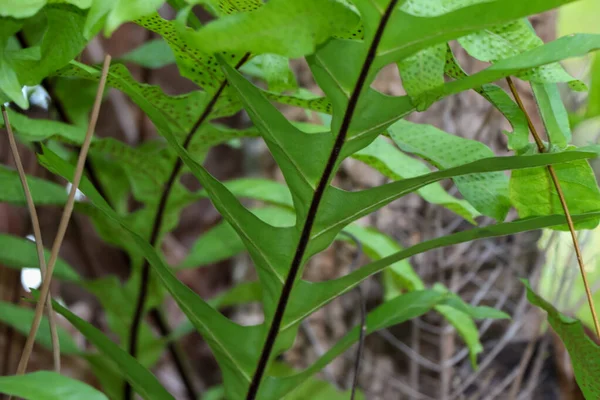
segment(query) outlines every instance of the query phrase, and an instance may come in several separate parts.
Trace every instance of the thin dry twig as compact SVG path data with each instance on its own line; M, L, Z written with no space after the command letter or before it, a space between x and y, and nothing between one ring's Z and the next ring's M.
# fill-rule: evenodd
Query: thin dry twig
M17 168L21 182L31 220L32 229L33 229L40 269L43 281L47 275L47 271L40 225L33 198L27 182L26 175L17 146L16 142L5 106L1 106L2 114L7 132L11 151ZM51 337L54 371L60 372L61 363L60 356L60 347L56 325L55 316L53 311L51 295L49 293L46 304Z
M572 239L580 271L584 285L589 306L594 322L596 333L600 338L600 324L596 312L590 287L588 281L582 254L578 242L572 219L559 181L555 171L552 165L548 165L547 169L550 175L556 190L566 218L567 223ZM527 112L516 88L510 77L506 77L510 89L518 105L526 116L529 128L533 136L540 153L546 152L546 149L540 137Z
M53 272L58 256L74 206L76 192L80 182L88 152L98 118L102 98L107 78L111 57L106 55L104 62L100 80L88 128L79 156L76 167L69 196L60 221L56 237L53 244L49 261L47 267L47 272L46 277L43 281L40 291L39 299L35 309L35 316L21 356L17 370L17 375L21 375L25 373L30 356L33 348L35 337L41 321L44 303L47 299Z

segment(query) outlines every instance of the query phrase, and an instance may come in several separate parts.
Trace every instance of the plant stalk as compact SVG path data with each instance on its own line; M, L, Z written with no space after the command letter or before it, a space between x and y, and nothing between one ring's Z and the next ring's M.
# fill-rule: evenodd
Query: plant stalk
M25 171L23 166L14 135L5 106L1 106L2 114L4 122L8 135L10 148L17 168L24 193L30 217L32 228L34 235L40 271L42 275L42 280L47 280L47 269L45 259L44 249L39 221L35 205L27 180ZM46 303L52 347L53 363L55 372L60 372L61 363L60 354L60 345L57 332L55 315L53 311L51 295L49 293Z
M584 286L590 310L593 318L596 334L600 339L600 325L595 308L591 291L587 276L581 250L578 242L574 226L563 191L555 171L552 165L547 165L547 169L550 175L554 185L566 218L568 227L570 232ZM546 149L529 115L526 110L517 90L511 78L507 76L507 82L516 102L527 118L528 125L540 153L546 152Z
M351 95L337 136L331 152L311 201L310 206L288 274L285 280L279 300L255 371L246 396L246 400L255 400L273 350L290 296L308 245L312 228L315 221L321 200L333 174L335 165L343 146L363 87L366 81L371 66L376 56L376 51L388 21L396 5L399 0L391 0L384 12L367 54L356 83Z
M42 283L39 299L36 305L34 319L24 347L22 355L17 368L17 375L21 375L25 373L35 340L36 334L42 318L44 305L48 296L54 267L57 260L59 251L62 244L74 205L76 192L82 176L85 162L98 118L101 103L110 64L111 57L108 54L105 58L101 76L90 121L78 160L73 179L72 180L72 185L59 225L57 235L52 246L51 255L48 263L46 276Z

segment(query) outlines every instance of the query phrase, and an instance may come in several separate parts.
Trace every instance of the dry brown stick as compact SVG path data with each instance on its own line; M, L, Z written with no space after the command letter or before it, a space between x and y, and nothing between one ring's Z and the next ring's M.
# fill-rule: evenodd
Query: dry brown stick
M588 281L583 259L576 235L573 222L559 181L555 171L552 165L548 165L547 168L557 192L560 202L564 212L572 239L580 271L584 285L589 306L593 319L597 336L600 337L600 325L593 301L592 295ZM510 77L507 80L509 87L518 105L525 115L531 132L537 145L539 152L542 153L546 152L546 149L524 106L516 88Z
M23 166L6 109L3 105L2 108L2 114L7 132L11 151L16 165L21 182L30 216L36 247L42 279L46 279L47 271L45 260L44 249L39 221L34 202L27 181L25 171ZM51 338L54 369L56 372L60 372L60 347L56 325L55 317L52 306L51 294L49 294L46 302Z
M32 351L36 334L40 324L43 310L43 305L48 295L53 272L58 256L74 206L75 195L83 173L84 166L95 128L98 118L103 93L107 78L111 57L107 55L104 61L101 77L96 96L87 132L80 152L75 171L70 192L59 225L56 237L53 244L49 261L47 267L47 272L46 277L43 281L40 291L39 299L35 309L35 316L20 359L17 370L17 375L24 374Z

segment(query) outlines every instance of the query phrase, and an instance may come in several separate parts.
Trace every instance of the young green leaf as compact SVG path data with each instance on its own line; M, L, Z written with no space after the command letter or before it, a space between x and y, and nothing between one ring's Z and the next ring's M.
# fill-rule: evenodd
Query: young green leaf
M600 56L596 53L594 56L592 65L590 73L591 78L590 91L588 97L588 102L585 114L587 118L595 117L596 116L600 116Z
M274 54L262 54L255 57L239 69L245 74L262 79L267 82L269 91L280 93L286 90L297 90L298 86L294 74L290 68L289 61L286 57Z
M582 323L561 313L548 302L535 293L530 286L528 282L523 280L525 286L527 291L527 297L530 303L544 310L548 313L548 320L553 329L559 336L563 342L569 354L572 363L576 381L583 394L586 399L595 399L600 397L600 384L597 360L600 355L600 349L585 332Z
M20 30L22 26L22 22L6 18L1 18L0 23L0 102L13 101L22 108L27 109L29 104L28 100L21 91L21 85L18 78L17 73L14 69L9 55L5 49L10 37ZM6 6L0 6L0 16L3 15L3 11L7 13Z
M402 250L398 244L388 236L372 228L364 228L356 224L351 224L344 229L344 231L352 234L358 239L362 246L365 253L371 260L375 261ZM407 260L403 260L392 264L388 268L384 270L384 280L388 277L395 283L393 293L387 290L385 296L386 300L390 300L400 294L399 290L405 289L410 291L417 290L423 290L425 287L424 283ZM346 235L340 235L339 238L349 240Z
M22 375L4 376L0 377L0 392L8 395L15 396L29 400L78 400L84 398L87 400L109 400L104 394L92 387L82 382L54 372L46 371L40 371Z
M445 318L458 332L463 339L469 351L470 359L472 367L476 369L477 363L477 355L483 351L483 347L479 339L479 333L477 327L472 319L468 315L461 311L445 304L440 304L435 307L437 311L441 313Z

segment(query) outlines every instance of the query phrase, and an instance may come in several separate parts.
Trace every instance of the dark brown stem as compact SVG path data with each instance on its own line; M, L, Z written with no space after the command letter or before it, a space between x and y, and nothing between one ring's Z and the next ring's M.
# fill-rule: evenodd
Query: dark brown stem
M386 25L396 5L398 0L391 0L383 15L367 54L355 86L351 95L337 136L328 160L313 196L310 206L291 265L282 290L259 360L247 393L246 400L254 400L258 394L258 390L273 350L290 296L292 290L303 260L304 255L309 242L311 232L321 200L333 174L336 163L345 141L358 101L360 94L365 83L371 66L376 56L376 50L381 39Z
M139 332L143 315L144 305L147 297L150 269L148 261L144 260L141 270L140 284L135 308L129 333L128 351L131 356L136 357L137 351ZM183 162L181 158L177 158L160 198L153 224L149 242L153 247L157 244L169 196L183 166ZM208 118L212 112L220 96L227 85L226 79L221 84L215 93L199 118L187 134L182 146L186 150L195 133ZM124 391L124 400L131 400L133 396L132 386L126 381ZM236 65L236 69L245 63L251 54L247 53Z

